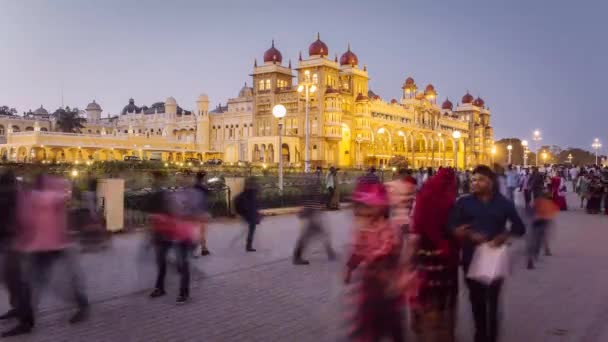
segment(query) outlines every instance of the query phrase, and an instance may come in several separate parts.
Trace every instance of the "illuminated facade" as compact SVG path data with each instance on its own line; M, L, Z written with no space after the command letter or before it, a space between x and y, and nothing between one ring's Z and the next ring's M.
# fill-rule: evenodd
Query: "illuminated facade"
M421 92L411 76L404 81L400 100L384 101L369 89L369 76L366 66L361 67L357 56L349 47L341 57L329 58L328 46L318 37L308 48L308 57L299 56L296 66L283 62L282 54L273 44L264 54L262 63L254 63L251 86L245 85L235 98L229 99L226 105L209 110L209 98L203 94L196 100L196 110L189 111L181 108L173 98L147 106L138 106L132 98L119 115L103 118L101 106L94 101L85 110L87 122L81 134L56 133L56 118L42 107L26 116L0 116L0 154L4 159L24 161L55 160L60 161L93 160L119 160L131 155L146 159L183 161L189 158L205 159L221 158L228 163L243 161L269 164L278 163L280 157L288 165L303 166L305 158L305 123L307 104L309 121L309 155L312 166L362 167L387 165L392 158L399 157L413 167L452 166L456 161L459 168L469 167L479 163L490 163L493 133L490 123L490 112L481 98L476 99L467 92L456 107L447 99L439 106L435 87L429 83ZM288 110L283 122L283 141L279 147L278 120L272 116L272 107L282 103ZM308 102L304 91L298 91L304 84L310 90ZM452 137L455 130L461 134L459 140Z
M317 89L309 95L309 152L312 165L350 167L375 165L380 166L387 165L391 157L400 156L413 167L440 166L454 165L455 154L459 168L490 162L493 142L493 131L490 125L490 112L481 98L474 99L468 92L456 108L447 98L440 107L437 103L437 93L433 85L428 84L421 93L412 78L407 78L402 87L401 100L384 101L369 89L367 68L359 66L359 59L349 47L340 58L330 59L328 46L318 36L308 49L308 58L299 57L296 67L292 68L291 61L285 67L280 51L273 45L264 54L263 64L259 65L255 62L252 74L253 82L253 136L247 140L248 160L255 162L274 163L282 157L285 163L302 165L305 157L305 133L306 101L304 92L298 92L298 85L311 84ZM281 103L288 109L284 119L283 146L278 147L278 121L272 115L272 106ZM453 131L460 131L460 139L453 139Z

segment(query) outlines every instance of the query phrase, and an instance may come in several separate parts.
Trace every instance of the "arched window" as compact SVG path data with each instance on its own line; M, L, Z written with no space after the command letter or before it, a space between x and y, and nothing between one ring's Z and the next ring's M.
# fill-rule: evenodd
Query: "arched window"
M318 74L314 73L316 74L313 74L312 79L313 84L318 84Z
M34 128L30 126L26 127L25 131L34 131Z
M266 90L270 90L271 88L271 81L270 79L266 79L265 84L265 88Z
M264 80L260 80L259 83L259 90L264 90Z
M5 135L5 129L3 125L0 125L0 135Z

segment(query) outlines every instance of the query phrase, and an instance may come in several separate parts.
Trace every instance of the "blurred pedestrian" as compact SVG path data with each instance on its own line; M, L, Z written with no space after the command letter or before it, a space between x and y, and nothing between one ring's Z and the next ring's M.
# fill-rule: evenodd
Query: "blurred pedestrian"
M534 267L534 262L538 259L542 245L545 247L545 255L551 255L548 240L548 231L550 228L559 209L556 203L551 199L551 195L547 194L546 197L542 197L537 199L534 204L534 215L530 231L527 268L532 270Z
M155 288L149 297L156 298L165 295L165 280L167 265L167 257L170 250L175 249L177 257L177 267L180 274L180 288L176 303L181 305L189 300L190 274L189 256L198 238L198 234L203 216L202 210L204 199L199 190L188 188L172 192L161 190L157 198L160 203L151 216L153 235L153 240L156 252L157 276Z
M539 171L538 167L533 167L527 183L533 199L541 198L545 192L544 187L544 175Z
M551 179L551 192L554 203L558 206L559 210L563 211L567 210L566 194L567 192L566 181L563 176L561 172L557 172Z
M328 195L327 200L327 208L331 210L335 210L339 209L339 182L337 174L338 170L334 167L330 167L330 168L326 177L326 184L325 184Z
M586 207L589 214L596 214L600 213L601 209L601 204L603 193L603 188L599 176L592 174L589 182L588 189L589 196Z
M344 281L347 285L351 280L352 274L357 268L361 268L360 284L354 298L356 308L354 314L352 327L349 332L349 338L354 341L379 341L388 336L394 341L400 342L404 340L402 325L401 302L401 295L395 286L398 273L400 246L396 231L390 224L387 213L389 206L388 194L383 184L379 182L363 178L359 182L352 196L352 200L354 204L355 226L355 239L352 254L348 260Z
M464 273L467 274L477 246L483 243L487 243L491 246L500 247L512 236L522 236L525 232L525 227L512 202L508 200L496 190L497 184L496 174L487 166L482 165L474 168L472 180L472 195L459 198L451 213L449 224L449 230L461 241L462 251L462 262ZM488 285L472 279L466 279L475 325L475 342L496 342L499 334L498 310L500 292L502 287L502 279L497 280ZM508 220L511 224L509 231L505 226Z
M580 198L580 207L581 209L585 207L585 202L589 197L589 184L590 182L589 175L583 170L578 177L577 183L576 186L576 192Z
M303 259L302 255L310 241L316 238L318 238L322 240L329 260L334 260L336 256L332 246L328 232L324 228L321 215L322 215L318 208L307 206L302 209L299 215L303 223L302 231L297 241L293 256L293 263L296 265L308 265L310 261Z
M33 324L27 321L28 317L24 317L23 306L23 297L24 293L23 289L28 285L24 282L21 264L22 259L20 255L13 247L16 231L18 229L16 217L17 200L18 187L16 178L12 170L5 170L0 177L0 251L3 257L3 279L8 292L10 309L4 314L0 316L0 320L6 320L14 318L19 319L19 324L17 329L12 329L12 333L8 332L2 336L9 336L16 335L20 332L25 333L30 331Z
M399 178L385 184L388 190L390 203L390 210L392 225L398 229L398 234L404 238L410 231L410 218L416 195L416 180L411 175L408 169L403 168L399 170Z
M411 238L407 248L411 250L412 259L410 263L416 271L417 285L416 296L409 301L415 317L413 330L417 332L420 341L435 341L448 342L456 340L454 335L458 289L458 277L459 251L457 243L452 236L446 234L449 216L457 197L454 170L445 168L441 170L434 176L429 179L417 197L413 217Z
M67 197L69 185L65 180L46 175L40 175L37 180L34 190L25 192L18 199L17 217L19 228L15 241L15 247L24 257L28 266L29 285L24 288L25 293L22 297L23 319L19 325L12 330L5 333L5 337L29 332L34 325L34 312L41 290L47 286L54 265L61 262L66 264L74 298L78 308L77 312L68 321L73 324L81 322L87 319L89 315L89 302L84 289L83 277L78 264L76 252L72 246L68 231Z
M505 174L506 178L507 198L513 202L515 201L515 190L518 186L519 184L519 175L517 170L513 168L513 164L509 164L507 170Z
M254 179L250 177L245 182L245 187L242 193L239 194L235 199L235 208L238 215L241 216L248 226L248 231L246 243L246 252L254 252L257 250L253 248L253 242L256 226L261 222L261 216L259 212L258 195L258 186Z
M530 188L530 174L529 169L525 169L523 173L520 178L520 191L522 191L524 196L524 201L526 210L529 210L532 196Z
M199 232L200 242L200 256L206 256L210 254L207 244L206 236L209 216L208 211L208 200L210 192L209 188L205 182L206 173L203 171L201 171L196 174L196 179L194 187L195 190L198 190L202 199L201 204L201 215L202 221L200 225Z
M578 181L578 177L580 176L580 172L578 167L574 166L575 167L571 167L568 171L569 176L572 183L573 192L576 192L576 185Z

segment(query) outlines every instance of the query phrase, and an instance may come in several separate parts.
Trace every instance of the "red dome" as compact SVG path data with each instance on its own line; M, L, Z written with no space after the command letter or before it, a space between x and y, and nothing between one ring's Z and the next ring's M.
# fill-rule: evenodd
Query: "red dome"
M354 66L358 65L358 57L352 52L350 48L350 43L347 50L341 57L340 60L340 65L354 65Z
M415 82L413 78L412 77L408 77L405 81L403 86L402 89L409 88L415 87Z
M473 102L474 101L474 97L467 92L462 98L462 101L460 101L464 104L469 104Z
M448 101L450 100L446 98L442 105L442 109L447 110L451 110L453 109L453 105L451 101Z
M478 107L484 107L485 103L484 100L479 97L478 98L474 100L473 105L474 105Z
M393 98L392 100L391 98L391 104L396 104L399 102L397 100Z
M329 52L327 46L324 42L320 40L320 36L318 33L317 38L317 40L310 45L309 48L309 56L313 56L318 55L324 57L322 56L327 56Z
M363 95L364 94L359 93L356 98L356 101L361 101L368 100L368 97Z
M428 84L425 89L425 93L430 93L435 92L434 86L432 84Z
M281 52L277 49L275 48L274 43L274 39L272 42L271 48L267 50L264 54L264 62L275 62L281 64L282 62L282 56Z

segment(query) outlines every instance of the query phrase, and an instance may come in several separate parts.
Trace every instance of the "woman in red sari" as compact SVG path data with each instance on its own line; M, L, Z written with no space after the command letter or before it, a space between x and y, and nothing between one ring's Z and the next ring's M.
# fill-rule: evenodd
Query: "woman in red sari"
M559 208L562 212L567 210L567 203L565 198L567 190L566 186L566 182L564 178L558 174L555 174L551 179L551 188L552 198L554 202Z
M395 342L400 342L404 340L401 315L402 294L396 289L401 243L396 229L392 226L388 217L389 201L387 190L378 180L370 178L360 180L352 196L352 200L354 204L355 226L355 238L352 254L348 260L344 283L350 283L352 273L357 272L358 283L350 302L355 308L351 319L352 324L348 334L349 340L365 342L380 341L386 336Z
M458 274L459 252L458 245L446 232L449 215L456 199L457 188L455 175L453 169L440 169L436 175L429 179L416 198L416 206L414 210L411 235L409 246L413 259L411 263L417 274L417 287L415 303L417 321L414 329L419 335L421 341L454 342L455 313L458 290Z

